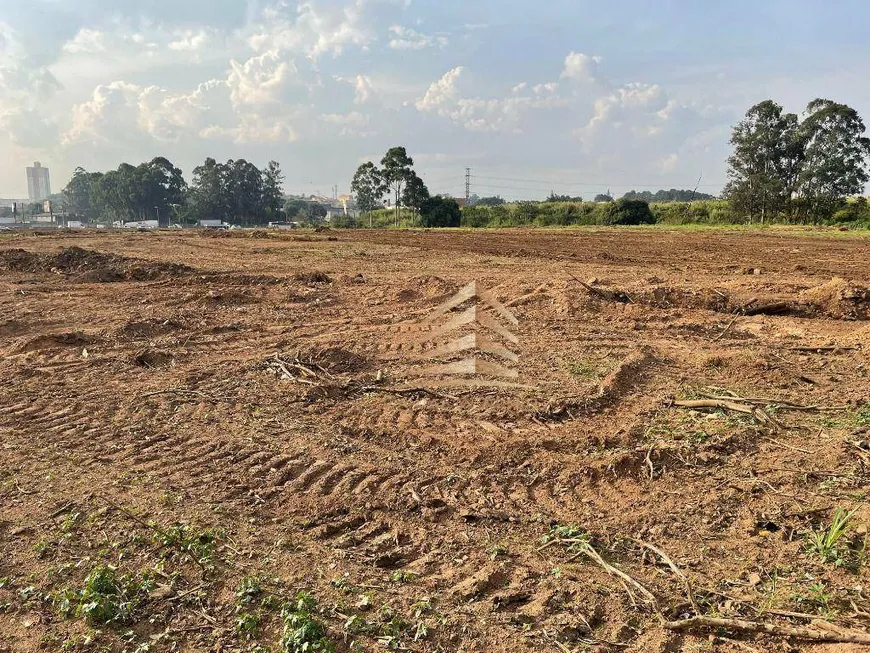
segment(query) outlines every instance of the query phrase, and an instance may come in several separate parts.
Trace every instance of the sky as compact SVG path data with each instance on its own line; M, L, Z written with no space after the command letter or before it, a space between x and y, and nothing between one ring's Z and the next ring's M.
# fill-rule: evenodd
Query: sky
M389 146L404 145L431 191L463 196L466 167L471 168L472 193L515 198L542 198L551 191L578 196L678 187L718 194L725 180L730 129L752 104L770 98L797 113L816 96L843 102L870 117L870 40L866 36L870 5L863 0L731 0L719 3L690 0L538 0L97 0L0 0L0 197L27 197L25 167L38 160L51 170L53 192L61 190L77 166L97 172L164 156L183 169L186 179L205 158L249 160L259 166L279 160L289 193L347 193L355 167L367 160L378 162Z

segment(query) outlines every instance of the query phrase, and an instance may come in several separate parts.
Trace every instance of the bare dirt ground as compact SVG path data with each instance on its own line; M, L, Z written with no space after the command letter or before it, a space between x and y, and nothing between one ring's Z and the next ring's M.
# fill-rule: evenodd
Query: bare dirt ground
M870 479L870 238L769 231L600 230L559 231L244 233L21 235L0 240L0 651L319 651L375 651L852 651L860 644L817 642L870 630L867 483ZM407 330L472 279L489 289L518 316L519 388L408 392L419 347L408 342ZM735 620L776 625L778 634L744 632ZM854 511L840 534L830 527L839 510ZM690 618L700 615L731 620L711 627Z

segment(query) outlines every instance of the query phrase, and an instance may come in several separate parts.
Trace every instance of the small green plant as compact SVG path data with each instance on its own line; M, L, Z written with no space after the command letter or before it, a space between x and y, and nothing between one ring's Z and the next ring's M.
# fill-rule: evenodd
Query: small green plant
M67 590L60 595L59 605L60 613L67 617L78 616L84 617L90 625L130 622L136 609L147 597L148 593L155 585L155 581L146 572L137 577L129 575L119 575L114 567L105 565L95 568L86 578L82 588L75 590Z
M259 628L262 618L259 613L243 612L238 614L235 621L237 631L249 638L255 635Z
M822 615L830 613L831 609L830 605L831 599L824 582L818 581L807 587L807 591L793 595L793 600L802 606L808 606L814 609L818 613Z
M316 603L313 596L306 592L299 592L293 602L287 604L283 607L281 617L284 625L279 644L279 653L314 653L321 652L332 653L335 649L332 643L327 639L325 626L312 614L316 611Z
M857 426L866 426L870 425L870 404L864 406L861 410L857 412L855 420Z
M490 560L494 561L501 556L505 556L508 554L508 550L506 546L500 544L491 546L487 550L488 556Z
M253 605L259 603L264 593L261 579L255 576L246 576L241 579L237 590L235 594L236 598L236 603L238 606L247 605Z
M54 542L42 539L33 544L33 550L38 559L44 559L50 556L54 551Z
M189 555L199 566L204 566L210 563L216 547L218 537L217 533L211 530L200 531L188 525L182 524L155 531L152 537L153 542L160 544L167 549Z
M390 577L392 582L398 583L402 584L410 582L416 579L417 575L412 572L410 572L399 570L397 570L392 573Z
M818 531L814 531L809 534L809 547L810 551L817 554L826 562L833 561L838 565L844 564L838 544L848 528L849 522L857 510L847 512L839 507L835 512L830 525L825 529Z

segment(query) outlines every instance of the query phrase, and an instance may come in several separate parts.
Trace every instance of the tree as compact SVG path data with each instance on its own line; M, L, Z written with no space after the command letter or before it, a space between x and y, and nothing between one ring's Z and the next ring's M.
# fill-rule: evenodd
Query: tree
M380 172L372 162L366 162L358 167L351 184L351 190L355 195L358 208L364 213L369 214L370 228L372 225L372 212L380 206L380 199L385 191L384 182Z
M597 194L594 199L594 202L598 203L603 202L613 202L613 197L608 194Z
M262 205L264 213L263 219L268 222L281 221L284 217L283 213L284 199L283 186L285 178L281 170L278 162L273 160L269 162L262 174L263 180L262 186L263 190L263 196Z
M454 199L435 196L428 199L423 202L421 208L421 213L422 223L424 227L459 227L461 224L461 210L458 204Z
M859 114L849 106L824 99L816 99L808 104L804 121L800 126L801 139L804 147L802 164L797 175L797 184L800 195L807 202L814 217L831 215L847 196L860 194L868 180L867 158L870 153L870 140L864 136L865 126Z
M491 197L483 197L478 199L475 203L476 206L500 206L505 204L507 202L499 196L493 196Z
M429 192L424 182L412 170L407 178L404 191L402 197L402 203L413 210L415 214L419 214L423 203L430 197Z
M212 158L207 158L204 163L193 170L193 181L187 201L187 216L190 221L194 221L206 219L223 219L228 214L227 197L223 168L223 164L218 163Z
M155 210L155 216L159 221L162 215L168 222L178 206L182 205L187 192L187 184L183 177L182 171L174 166L171 162L162 157L157 157L148 163L139 165L133 173L138 182L140 201L145 204L140 208L146 216Z
M632 225L655 224L656 220L650 209L649 204L642 200L630 200L622 198L614 202L609 203L603 209L601 223L607 225Z
M769 214L787 210L795 192L798 172L803 156L803 143L797 115L784 113L781 106L769 99L750 108L744 119L733 128L730 142L735 149L728 160L729 168L729 180L724 192L725 197L730 199L734 208L752 218L759 214L763 224Z
M549 202L582 202L583 200L581 196L574 197L567 195L559 195L551 191L551 193L548 197L546 201Z
M623 199L637 199L649 202L655 202L659 203L668 202L681 202L710 200L715 199L715 196L708 194L686 189L672 189L668 190L659 190L654 193L650 191L644 191L638 192L633 190L628 192L623 195Z
M89 221L96 220L100 215L100 210L97 204L95 195L97 186L102 177L102 173L90 173L80 167L76 167L71 179L63 191L65 198L68 212Z
M397 146L389 149L381 161L381 176L388 188L393 191L396 211L395 216L395 226L398 226L402 195L402 189L413 173L413 160L408 156L405 147Z

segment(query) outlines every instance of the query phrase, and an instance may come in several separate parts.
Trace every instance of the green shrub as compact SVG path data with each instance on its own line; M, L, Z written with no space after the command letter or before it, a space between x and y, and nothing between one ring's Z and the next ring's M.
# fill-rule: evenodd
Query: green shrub
M461 226L461 210L455 199L438 196L428 198L422 203L421 210L421 218L422 226L432 228L436 228L457 227Z
M284 625L279 645L279 653L315 653L319 652L330 653L335 650L333 645L326 636L326 630L322 623L312 614L317 607L314 599L308 592L298 592L295 601L284 606L281 615Z
M103 565L94 569L86 578L82 588L75 590L66 590L60 597L59 606L61 614L68 617L75 616L82 616L92 625L115 623L127 623L131 621L135 610L147 596L149 591L155 586L154 580L147 574L143 574L137 578L130 575L119 575L114 567Z
M608 225L633 225L656 224L656 219L650 209L650 205L646 201L640 200L631 200L622 198L615 202L601 203L601 224Z

